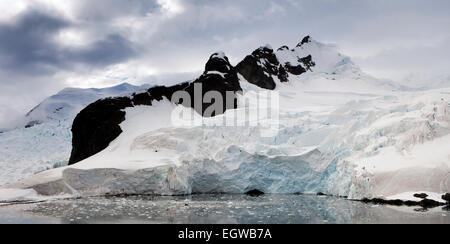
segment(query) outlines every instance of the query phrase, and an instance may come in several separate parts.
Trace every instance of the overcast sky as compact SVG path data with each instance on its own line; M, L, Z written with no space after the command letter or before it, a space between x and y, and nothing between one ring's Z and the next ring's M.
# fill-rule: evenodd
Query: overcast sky
M337 44L343 53L350 56L366 72L378 77L400 80L410 75L449 74L450 60L450 1L444 0L240 0L0 0L0 127L16 116L25 113L44 98L68 86L77 87L102 87L127 82L134 84L149 83L174 83L193 78L202 70L207 59L214 51L223 50L234 64L257 47L268 43L275 47L283 45L294 46L307 34L319 41Z

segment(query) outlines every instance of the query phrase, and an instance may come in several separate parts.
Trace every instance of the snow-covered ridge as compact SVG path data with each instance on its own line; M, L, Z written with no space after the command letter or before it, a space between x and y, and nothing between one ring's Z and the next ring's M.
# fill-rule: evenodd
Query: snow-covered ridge
M280 63L289 63L293 65L303 65L299 60L299 59L310 56L315 65L308 67L304 67L304 68L313 72L320 73L335 74L344 72L348 70L361 72L358 66L353 63L350 57L344 55L338 52L337 47L334 45L321 43L315 40L310 37L306 37L301 43L291 50L286 46L279 49L276 53L276 55Z
M150 86L146 85L140 86L134 86L128 83L124 83L113 87L103 88L90 88L86 89L76 88L67 88L46 99L26 114L26 127L30 127L39 124L50 121L55 121L75 117L76 114L91 103L99 99L109 97L122 96L130 94L134 92L146 89Z
M365 73L352 61L350 57L339 52L337 46L330 44L321 43L308 36L307 36L295 47L291 49L287 46L283 46L274 51L269 44L256 50L237 65L238 72L242 75L245 81L244 85L248 82L257 86L268 89L276 89L277 86L282 86L288 83L300 83L303 85L297 88L309 91L332 92L350 92L371 93L397 91L411 91L416 89L404 86L392 81L378 79Z

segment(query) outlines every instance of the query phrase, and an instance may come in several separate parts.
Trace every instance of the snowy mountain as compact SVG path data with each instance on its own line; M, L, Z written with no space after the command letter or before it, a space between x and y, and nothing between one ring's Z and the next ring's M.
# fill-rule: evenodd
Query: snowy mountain
M0 185L16 181L32 174L57 167L67 165L72 145L72 137L71 128L73 120L78 113L89 104L101 98L126 95L147 88L147 85L141 86L135 86L125 83L120 85L108 88L98 89L90 89L68 88L46 99L27 114L23 119L24 123L16 129L12 130L8 130L0 134Z
M78 196L113 194L156 194L169 195L218 192L239 193L257 190L267 193L321 193L358 199L368 198L411 199L414 193L425 192L434 197L450 191L450 152L447 147L450 134L450 90L411 91L391 82L379 80L363 73L347 56L340 54L334 46L320 43L307 36L294 49L284 46L275 51L270 46L260 47L235 66L229 63L228 58L221 52L213 54L208 61L203 75L193 81L170 87L156 87L129 96L103 99L91 104L79 113L73 124L74 141L70 166L49 170L8 186L7 189L33 189L20 191L20 196L71 194ZM197 97L190 103L181 105L171 100L177 91L186 91L191 95L196 84L204 84L203 96L208 91L232 91L236 96L236 103L211 116L203 116L206 110L195 107ZM259 110L262 104L272 112L256 116L241 116ZM200 103L207 106L212 104L201 97ZM233 122L233 126L225 126L224 121ZM173 115L191 115L186 117Z
M117 86L102 89L92 88L88 89L72 88L67 88L52 96L46 99L26 114L26 128L31 127L35 125L45 123L45 122L62 120L75 117L75 115L88 105L93 102L102 98L127 95L137 91L147 89L148 85L137 87L127 83L124 83Z

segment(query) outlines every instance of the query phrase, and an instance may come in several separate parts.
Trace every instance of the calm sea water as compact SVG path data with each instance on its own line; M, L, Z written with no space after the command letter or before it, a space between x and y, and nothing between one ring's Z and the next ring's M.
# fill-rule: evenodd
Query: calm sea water
M266 195L258 197L254 197L243 195L196 195L185 197L154 197L144 196L122 197L97 197L82 199L70 199L39 203L6 206L0 207L0 223L139 223L208 224L276 224L280 223L293 224L310 224L385 223L450 223L450 212L441 207L428 210L414 208L372 205L333 197L301 195Z

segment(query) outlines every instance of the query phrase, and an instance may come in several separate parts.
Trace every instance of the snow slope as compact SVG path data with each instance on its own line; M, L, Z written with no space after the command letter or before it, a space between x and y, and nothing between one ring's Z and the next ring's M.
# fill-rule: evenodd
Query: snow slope
M20 127L0 134L0 185L13 182L33 174L50 169L66 165L70 155L72 139L71 128L73 120L77 113L87 105L101 98L113 96L119 96L126 95L147 88L149 85L139 86L135 86L125 83L118 86L100 89L89 89L67 88L45 100L26 115L24 119L26 123L22 124L35 125L28 128Z
M161 101L150 107L142 106L126 109L126 119L120 126L124 132L103 151L74 165L46 171L6 187L22 189L31 188L43 195L70 194L79 196L113 194L161 194L165 195L220 192L241 193L256 189L268 193L323 193L356 199L380 197L389 199L397 197L408 198L411 192L426 192L435 197L450 191L450 152L448 148L450 137L450 88L417 92L400 91L395 84L378 80L365 74L347 57L338 53L332 46L311 42L310 47L303 45L290 52L298 52L302 55L312 55L314 62L321 63L305 74L290 77L290 82L282 83L277 79L276 91L279 95L278 117L258 117L259 126L247 126L255 119L251 117L238 117L239 126L228 127L219 125L223 120L230 121L240 112L255 109L252 105L263 90L245 81L241 75L240 80L244 93L239 100L239 108L213 118L201 118L190 109L174 105L168 101ZM261 136L267 125L275 125L276 133L270 137ZM174 119L174 111L194 114L194 118ZM288 62L290 57L285 50L278 50L277 57Z

